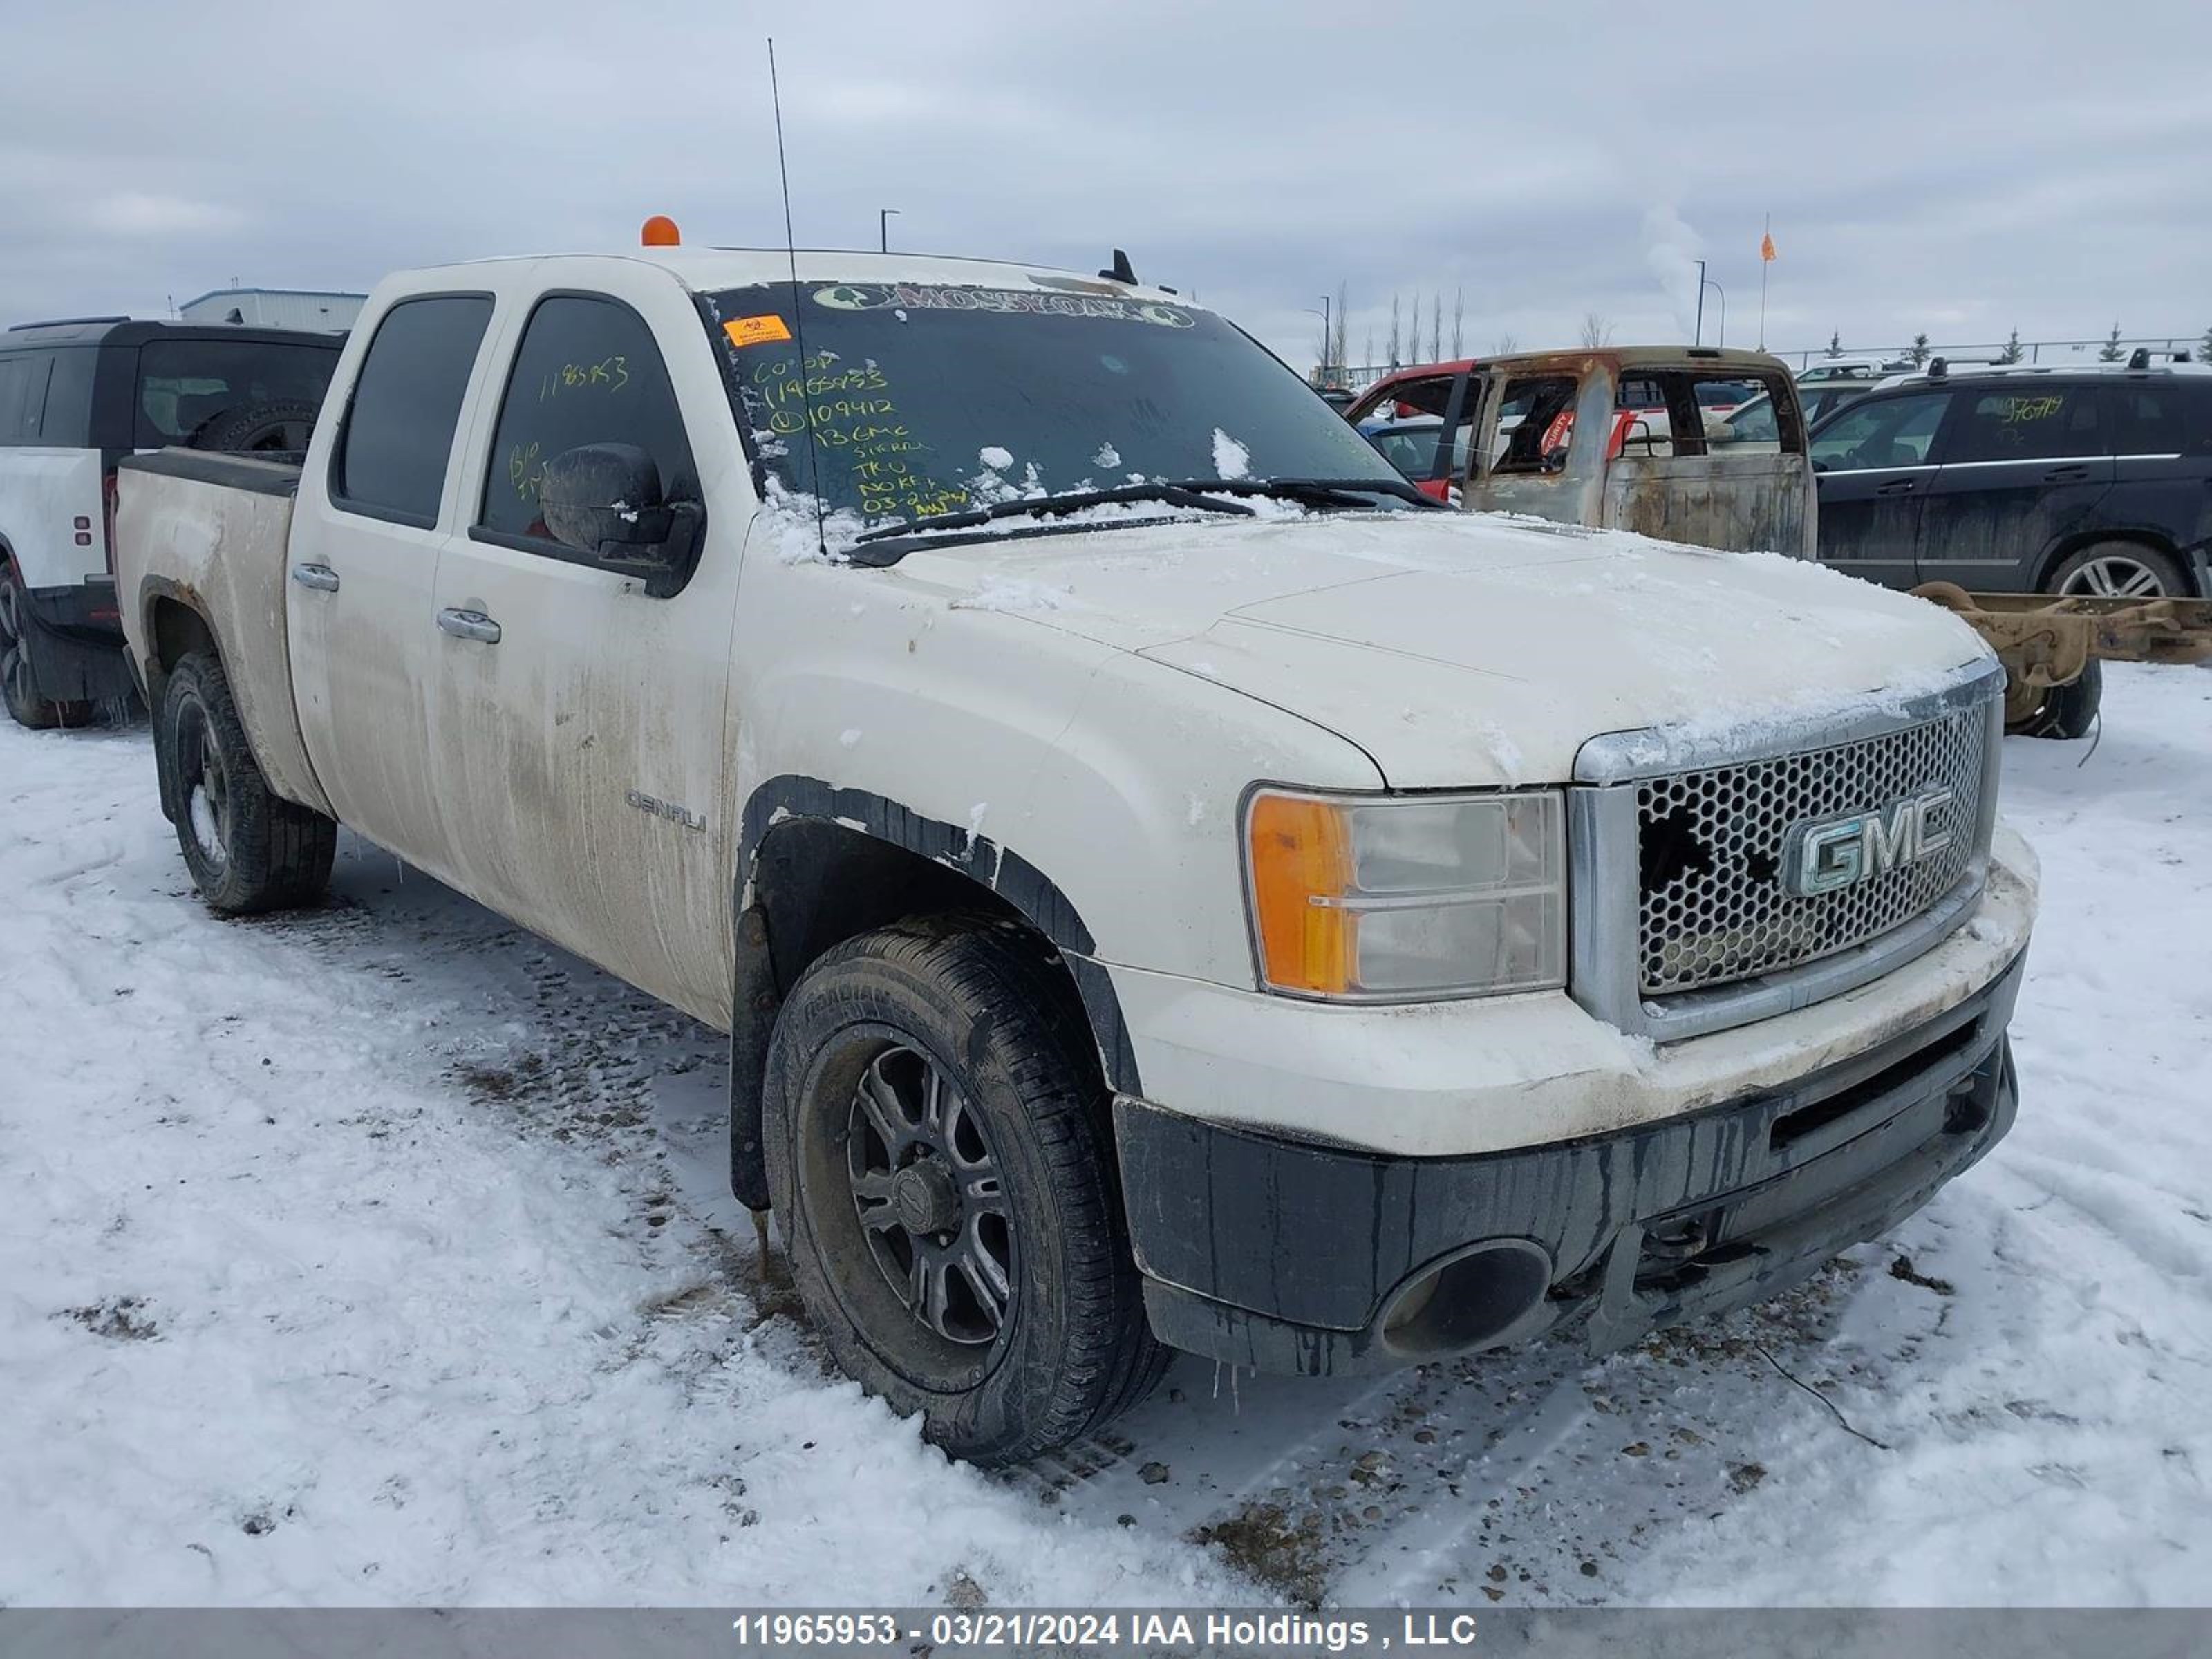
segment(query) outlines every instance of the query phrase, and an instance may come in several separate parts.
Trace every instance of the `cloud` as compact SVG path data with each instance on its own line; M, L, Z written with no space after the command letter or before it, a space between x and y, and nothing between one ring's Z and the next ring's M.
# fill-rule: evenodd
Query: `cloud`
M250 216L228 204L180 196L124 189L98 197L87 204L83 216L87 228L107 235L146 239L204 237L236 230L250 222Z
M1643 221L1645 262L1674 312L1674 319L1686 332L1693 330L1700 295L1702 241L1671 205L1656 205L1646 210Z
M2212 13L2197 0L2142 0L2097 40L2097 74L2081 75L2079 11L2064 0L2019 0L2002 9L1872 0L1838 10L1716 0L1686 29L1680 12L1614 9L1594 28L1565 9L1421 0L1383 12L1312 0L1206 7L1150 0L1079 9L994 0L931 9L879 0L809 9L639 0L610 31L602 0L386 1L374 9L203 0L187 13L148 0L17 9L0 63L0 317L134 309L228 283L366 289L389 269L502 252L629 247L647 213L672 213L693 242L778 246L782 230L763 36L776 33L797 234L803 245L872 246L886 206L895 248L1010 257L1094 270L1122 246L1142 275L1195 291L1298 363L1310 359L1320 295L1349 289L1348 343L1385 331L1391 295L1466 294L1468 342L1563 345L1595 311L1625 343L1686 338L1697 309L1686 263L1704 256L1729 296L1729 344L1757 337L1759 229L1771 212L1777 241L1765 333L1775 345L1817 349L1837 330L1849 346L2057 337L2202 330L2212 320L2212 217L2201 210L2212 142ZM1432 83L1416 73L1433 62L1465 71Z

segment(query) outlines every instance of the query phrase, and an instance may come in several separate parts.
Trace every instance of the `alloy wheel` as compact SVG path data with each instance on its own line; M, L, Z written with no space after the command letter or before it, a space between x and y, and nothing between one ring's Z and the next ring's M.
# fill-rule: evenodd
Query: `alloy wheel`
M2136 561L2122 555L2105 555L2088 561L2068 577L2062 591L2065 595L2136 599L2165 598L2165 587L2158 572Z
M978 1113L928 1058L910 1048L891 1044L873 1058L854 1088L846 1134L847 1173L855 1211L872 1256L898 1300L919 1323L948 1341L967 1346L991 1344L1003 1333L1012 1314L1014 1233L1000 1168Z
M210 739L206 708L195 698L184 702L178 713L177 750L179 776L194 842L210 870L220 872L227 863L231 802L227 769L220 750Z

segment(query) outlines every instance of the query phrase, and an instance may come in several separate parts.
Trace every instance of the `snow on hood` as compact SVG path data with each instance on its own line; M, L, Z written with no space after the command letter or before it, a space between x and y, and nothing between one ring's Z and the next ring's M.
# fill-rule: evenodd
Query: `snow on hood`
M1378 514L1154 527L917 550L896 571L961 608L997 611L1135 653L1298 714L1366 749L1394 788L1565 782L1581 744L1597 733L1661 727L1695 735L1848 711L1928 689L1988 653L1971 629L1937 606L1800 561L1768 554L1723 553L1498 515Z

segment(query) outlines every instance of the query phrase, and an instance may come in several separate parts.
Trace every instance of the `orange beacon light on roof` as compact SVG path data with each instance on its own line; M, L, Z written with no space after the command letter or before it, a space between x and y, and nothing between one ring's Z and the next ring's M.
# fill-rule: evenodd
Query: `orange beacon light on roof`
M677 246L681 245L680 232L675 222L665 215L654 215L647 219L642 226L641 238L641 245L647 246Z

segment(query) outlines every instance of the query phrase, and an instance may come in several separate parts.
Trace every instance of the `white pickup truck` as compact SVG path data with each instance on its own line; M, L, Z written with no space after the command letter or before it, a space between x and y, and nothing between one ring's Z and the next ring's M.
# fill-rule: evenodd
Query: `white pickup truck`
M2035 903L2033 858L1996 820L2001 675L1972 633L1936 608L1776 556L1705 553L1612 532L1445 511L1422 499L1294 374L1230 323L1167 290L1015 264L841 253L651 249L422 270L383 282L349 341L302 468L171 451L122 463L117 560L130 653L155 714L162 799L197 885L222 912L313 902L343 823L605 969L732 1033L732 1182L748 1206L774 1208L807 1310L843 1365L962 1456L1006 1462L1091 1431L1144 1394L1173 1349L1306 1375L1401 1366L1557 1331L1601 1348L1779 1290L1911 1211L2006 1132L2016 1099L2006 1037Z

